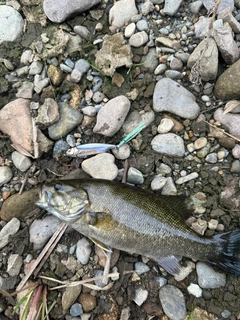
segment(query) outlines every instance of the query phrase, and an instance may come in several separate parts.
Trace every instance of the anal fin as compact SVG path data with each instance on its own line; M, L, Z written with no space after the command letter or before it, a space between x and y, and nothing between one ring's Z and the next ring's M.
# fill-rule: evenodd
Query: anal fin
M156 260L160 266L164 268L167 272L175 276L179 274L180 273L181 267L179 263L182 257L171 255L172 256L163 257L156 259Z

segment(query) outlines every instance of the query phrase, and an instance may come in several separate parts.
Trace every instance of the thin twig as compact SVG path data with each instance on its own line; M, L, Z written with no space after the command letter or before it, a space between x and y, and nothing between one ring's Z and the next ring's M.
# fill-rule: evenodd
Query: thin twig
M19 284L16 291L21 290L21 289L25 284L43 258L48 250L51 246L57 237L60 232L64 232L66 230L67 226L65 223L62 223L55 232L45 247L32 265L29 271L28 272Z
M26 173L20 189L19 192L19 194L22 194L24 188L26 184L28 178L31 171L31 166L30 168Z
M67 227L66 223L65 225L65 229L64 227L59 233L54 241L46 253L42 260L38 266L35 270L34 273L34 277L36 277L43 266L48 258L59 241L65 231Z
M32 116L32 137L34 149L34 158L38 158L39 156L39 149L37 139L37 127L34 119Z
M220 131L224 134L239 142L240 142L240 139L239 139L236 137L227 132L223 129L219 128L216 126L204 120L202 120L210 126Z
M112 252L109 251L105 253L106 257L106 260L104 269L103 276L104 276L108 275L110 270L110 266L111 260ZM107 284L108 282L108 278L104 278L102 281L102 283Z

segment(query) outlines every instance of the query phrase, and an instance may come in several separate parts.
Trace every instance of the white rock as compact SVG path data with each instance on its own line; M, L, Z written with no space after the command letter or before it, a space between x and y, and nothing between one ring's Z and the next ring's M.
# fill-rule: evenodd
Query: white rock
M5 41L9 41L12 42L19 38L23 32L24 24L23 18L22 18L21 14L12 7L8 5L5 5L1 4L0 7L0 17L1 15L0 24L0 31L1 29L0 38L0 44Z
M134 33L136 29L136 27L135 23L130 23L126 28L124 34L126 38L130 38Z
M160 176L156 176L151 182L151 189L154 191L162 189L166 183L167 179L166 177Z
M6 183L10 181L12 177L13 174L11 169L10 168L6 166L2 166L1 168L0 166L0 186L1 186Z
M130 154L131 153L130 148L128 144L125 144L120 147L121 148L113 149L112 151L115 157L116 158L120 160L124 160L128 158L129 158Z
M140 31L142 32L138 32L132 35L129 40L129 45L135 47L139 47L143 45L148 42L148 36L146 32L144 31Z
M188 292L196 297L199 298L202 296L202 289L196 284L191 283L187 288Z
M181 177L175 181L175 183L180 185L181 184L185 183L189 181L197 178L198 177L198 173L197 172L193 172L193 173L187 175L183 177Z
M171 119L165 118L163 118L160 123L157 129L158 133L166 133L170 131L171 131L172 127L173 129L174 123Z
M119 1L114 3L109 12L109 23L112 27L114 29L120 28L124 26L125 24L131 20L132 16L137 15L138 11L135 4L135 0L121 0Z
M88 263L90 257L91 251L91 246L89 241L84 237L85 238L80 239L77 243L76 252L76 256L79 261L84 265Z
M8 244L8 239L10 235L13 235L19 230L20 226L20 221L16 218L12 218L0 231L0 249L4 247L4 246Z
M22 257L18 254L11 254L8 259L8 262L7 271L10 277L18 276L23 262Z
M135 298L132 300L139 306L141 306L147 299L148 295L148 291L144 289L140 288L138 288L137 290L136 288L135 294Z
M98 179L102 179L113 180L115 179L118 173L118 167L114 164L115 159L113 155L108 153L102 153L90 158L83 161L82 164L82 169L94 178Z

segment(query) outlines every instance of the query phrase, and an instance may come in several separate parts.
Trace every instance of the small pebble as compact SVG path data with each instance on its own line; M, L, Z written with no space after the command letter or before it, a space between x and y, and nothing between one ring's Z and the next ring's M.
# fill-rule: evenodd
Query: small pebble
M160 123L157 129L158 133L166 133L170 131L171 131L172 127L173 129L174 123L171 119L165 118L163 118Z
M133 167L131 167L128 169L127 178L127 182L131 184L141 184L145 181L144 180L142 173L137 169Z
M166 177L161 176L158 176L154 177L154 178L151 183L151 188L154 192L155 191L159 190L163 188L165 184L167 179L166 178Z
M0 186L1 186L6 183L10 181L11 179L13 174L11 169L9 167L5 166L1 166L0 169Z
M142 262L136 262L135 265L135 269L137 274L140 275L144 273L149 271L150 270L149 266Z
M217 153L211 153L207 155L205 159L206 161L207 162L212 164L217 163L218 160Z
M80 303L75 303L71 306L70 310L70 314L72 317L76 317L82 315L83 313L83 309Z
M17 169L18 169L22 172L23 172L27 171L30 167L32 163L30 159L26 156L22 154L17 151L14 151L12 154L12 160Z
M197 273L198 277L198 283L201 288L207 289L211 289L223 287L226 285L226 274L215 271L211 266L203 262L198 262L196 268Z
M77 243L76 252L76 256L79 261L84 265L88 263L90 257L91 251L91 247L90 242L85 238L81 238Z
M196 284L191 283L187 288L188 292L196 297L199 298L202 296L202 289Z
M136 289L135 294L135 296L133 300L138 306L140 306L147 300L148 294L148 290L144 289L140 287L141 288Z

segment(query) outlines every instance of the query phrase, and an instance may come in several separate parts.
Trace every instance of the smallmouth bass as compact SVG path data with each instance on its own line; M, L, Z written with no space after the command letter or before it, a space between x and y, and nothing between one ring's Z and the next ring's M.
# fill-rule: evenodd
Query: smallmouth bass
M240 229L216 235L210 238L201 236L185 225L181 216L183 210L190 209L188 205L189 199L179 196L162 196L124 184L107 180L95 179L88 179L84 180L60 180L48 183L43 186L40 193L40 199L35 204L39 206L68 224L82 234L109 247L146 256L158 262L165 270L174 275L180 272L179 255L211 263L227 273L240 275L240 259L233 254L240 254Z

